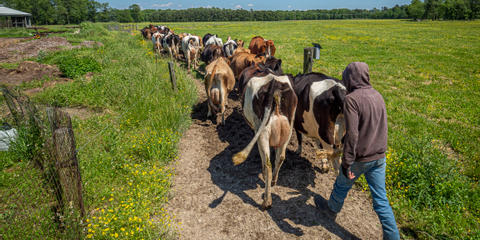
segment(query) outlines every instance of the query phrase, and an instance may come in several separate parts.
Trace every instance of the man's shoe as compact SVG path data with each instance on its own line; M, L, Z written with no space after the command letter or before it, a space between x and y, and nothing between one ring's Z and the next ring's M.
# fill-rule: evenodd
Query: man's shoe
M326 200L322 197L315 197L314 200L315 203L318 210L319 210L323 213L329 218L333 219L334 220L336 219L337 213L331 210L328 204L327 200Z

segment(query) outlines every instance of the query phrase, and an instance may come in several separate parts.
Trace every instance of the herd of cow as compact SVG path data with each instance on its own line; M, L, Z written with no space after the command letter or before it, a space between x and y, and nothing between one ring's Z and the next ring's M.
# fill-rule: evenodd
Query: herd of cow
M240 152L233 156L233 163L237 165L245 161L253 146L257 143L262 162L262 172L265 183L265 191L262 208L267 209L272 205L271 188L277 182L279 170L285 158L286 150L294 128L298 141L297 153L300 154L302 149L302 134L315 139L322 150L317 152L321 160L323 170L328 170L328 159L332 162L336 172L340 167L340 154L342 147L341 140L345 132L343 113L343 104L347 91L344 85L339 80L320 73L300 74L296 76L289 74L284 74L281 67L282 61L274 57L276 51L273 40L266 40L259 36L254 37L246 49L242 40L233 40L229 37L225 45L217 35L207 34L202 38L191 34L176 34L166 26L155 26L151 25L141 30L143 37L152 40L154 50L159 53L163 51L168 52L171 58L181 59L182 53L190 72L191 62L197 68L199 59L206 63L205 72L205 88L208 99L208 109L207 118L219 112L222 118L222 124L225 124L224 112L229 93L237 87L242 100L243 115L250 127L255 131L255 135L248 145ZM270 159L270 146L275 149L275 168L272 175L272 165Z

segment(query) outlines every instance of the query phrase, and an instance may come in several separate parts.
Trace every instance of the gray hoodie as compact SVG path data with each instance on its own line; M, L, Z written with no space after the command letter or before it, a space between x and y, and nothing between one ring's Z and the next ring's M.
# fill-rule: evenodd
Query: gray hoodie
M344 104L344 113L346 124L346 134L344 140L344 152L342 162L343 167L348 168L355 161L366 162L376 160L385 157L385 152L387 149L387 115L384 100L380 93L374 89L370 84L370 79L368 71L368 64L361 62L353 62L348 65L342 74L343 81L348 91Z

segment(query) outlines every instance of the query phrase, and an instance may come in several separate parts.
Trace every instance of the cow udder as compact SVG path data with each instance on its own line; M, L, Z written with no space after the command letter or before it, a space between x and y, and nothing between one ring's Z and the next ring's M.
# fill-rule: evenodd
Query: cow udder
M273 115L271 120L270 127L271 131L270 135L269 144L272 147L277 148L282 146L289 140L291 129L290 130L290 125L287 118L285 116L281 115Z

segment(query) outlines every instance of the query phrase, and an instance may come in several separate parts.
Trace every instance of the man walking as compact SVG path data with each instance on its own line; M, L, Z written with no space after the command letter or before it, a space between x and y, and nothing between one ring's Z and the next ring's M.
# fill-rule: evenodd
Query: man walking
M326 212L331 216L335 217L342 207L345 199L355 180L362 174L364 174L370 189L373 201L373 207L377 214L382 225L384 239L400 239L399 233L393 213L386 195L385 180L386 157L385 152L387 149L387 117L385 104L382 95L370 86L370 81L367 64L362 62L353 62L348 65L343 73L343 80L348 92L344 104L344 113L346 128L346 134L344 138L344 145L341 172L337 178L329 200L316 203L318 208Z

